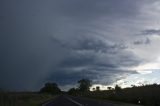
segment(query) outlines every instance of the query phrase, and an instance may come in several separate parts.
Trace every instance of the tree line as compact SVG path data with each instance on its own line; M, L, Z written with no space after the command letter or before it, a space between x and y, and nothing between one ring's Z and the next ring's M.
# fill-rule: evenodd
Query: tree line
M80 96L92 98L97 99L110 100L126 102L130 103L139 104L146 106L160 106L160 85L158 84L143 85L139 86L132 85L132 87L130 88L126 88L122 89L119 85L116 85L113 89L112 87L108 87L108 90L105 90L101 91L99 86L98 86L91 91L90 90L90 86L91 88L92 84L91 80L87 79L82 79L78 81L77 82L78 85L77 88L72 88L70 89L66 92L64 93L68 93L70 95L76 96ZM40 89L40 93L58 94L61 94L65 92L62 92L56 83L46 83L44 87Z
M91 86L93 86L91 84L91 80L87 79L82 79L77 82L78 84L78 88L72 88L67 92L70 94L77 92L84 92L89 91ZM62 93L61 89L60 89L56 83L49 83L49 82L45 84L44 87L43 87L40 89L40 93L44 93L57 94Z

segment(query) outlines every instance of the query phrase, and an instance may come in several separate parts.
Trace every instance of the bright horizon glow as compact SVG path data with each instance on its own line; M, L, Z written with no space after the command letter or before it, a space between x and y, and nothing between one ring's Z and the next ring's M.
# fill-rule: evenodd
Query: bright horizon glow
M98 86L100 87L100 90L108 90L107 87L110 87L115 88L115 86L116 84L120 86L121 88L125 88L132 87L132 85L139 86L143 85L142 84L146 85L144 84L153 84L155 83L160 84L160 80L159 78L160 74L160 70L156 69L155 70L139 71L138 74L134 74L129 76L124 79L119 80L116 82L112 84L108 85L97 84L93 84L93 85L90 89L92 92L94 87L95 89L97 85Z

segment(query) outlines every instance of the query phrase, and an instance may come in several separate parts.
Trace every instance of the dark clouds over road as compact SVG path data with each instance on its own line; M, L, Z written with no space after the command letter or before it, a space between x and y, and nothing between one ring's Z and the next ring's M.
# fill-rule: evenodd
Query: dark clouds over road
M144 39L151 40L147 37L143 36L136 36L137 33L145 32L143 34L148 35L156 33L159 34L159 30L149 29L142 26L147 26L145 22L149 20L142 16L143 8L151 2L148 0L141 1L137 0L123 0L119 1L115 0L56 0L26 0L2 0L0 4L0 50L0 60L1 64L0 75L0 87L5 89L26 90L33 90L37 89L47 81L54 81L62 85L74 85L76 81L82 78L88 78L92 79L94 83L106 84L110 84L131 74L138 73L131 67L136 67L144 62L144 58L139 57L130 46L130 43L139 44L145 43ZM137 25L137 23L143 19L143 17L146 20Z

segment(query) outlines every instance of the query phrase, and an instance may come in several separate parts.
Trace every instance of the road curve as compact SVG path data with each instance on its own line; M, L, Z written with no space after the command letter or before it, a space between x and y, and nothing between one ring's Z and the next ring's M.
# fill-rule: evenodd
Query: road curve
M73 97L65 95L61 96L60 96L55 99L54 100L47 103L45 103L41 106L140 106L138 105L124 104L121 103L107 102L98 101L90 99L86 99L77 97Z

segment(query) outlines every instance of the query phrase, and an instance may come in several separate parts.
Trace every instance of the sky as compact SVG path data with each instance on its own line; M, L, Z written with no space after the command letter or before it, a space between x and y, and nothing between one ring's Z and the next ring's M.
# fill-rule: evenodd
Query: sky
M105 86L118 84L123 87L127 87L133 85L143 84L160 83L159 77L160 75L160 51L159 47L160 43L160 0L82 0L0 0L0 88L10 90L38 90L47 82L56 82L64 91L76 85L77 81L83 78L91 79L93 84Z

